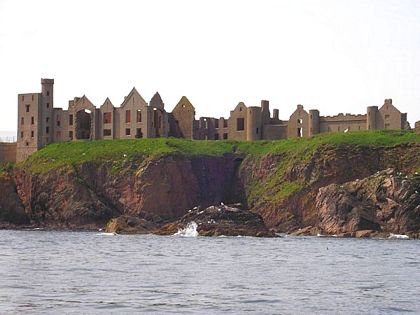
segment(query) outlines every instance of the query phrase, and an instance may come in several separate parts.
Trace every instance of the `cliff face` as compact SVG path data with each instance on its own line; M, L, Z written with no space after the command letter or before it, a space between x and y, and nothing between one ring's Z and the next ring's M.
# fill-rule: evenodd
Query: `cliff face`
M30 218L32 223L36 225L54 228L92 228L99 224L106 218L118 214L113 208L94 191L85 185L82 179L75 174L75 172L67 168L63 168L42 174L32 174L22 170L16 170L14 173L17 190L25 209L25 211Z
M419 230L418 189L414 180L408 182L387 179L376 185L370 184L375 173L392 167L392 174L400 173L411 176L420 168L420 144L403 144L390 147L351 145L332 146L323 144L314 150L286 153L282 152L257 155L234 153L210 157L190 157L168 154L149 159L128 159L116 169L112 161L82 163L76 166L59 167L42 173L36 173L20 168L14 170L13 177L0 183L10 198L0 198L0 213L14 209L36 225L58 228L101 228L109 219L123 215L140 218L157 225L177 220L195 206L206 207L223 203L241 202L250 210L260 214L267 226L279 232L289 232L305 227L313 227L325 233L335 234L365 229L380 230L396 233ZM2 221L10 221L3 214Z
M28 215L34 223L53 227L67 227L71 228L80 227L86 228L98 226L102 227L105 222L111 218L121 215L126 215L143 218L158 223L180 217L189 209L199 204L205 206L219 203L230 198L232 183L234 176L236 162L233 156L209 158L188 158L173 156L168 156L148 161L128 161L120 170L114 171L111 163L85 163L73 168L66 167L40 174L32 174L22 170L16 170L15 174L17 190Z
M247 191L249 207L262 215L267 225L279 231L285 232L308 226L319 226L320 221L319 208L315 201L320 188L333 184L342 184L347 182L365 178L377 172L388 168L392 168L404 174L414 174L420 165L420 146L416 144L403 145L392 147L350 146L341 146L337 147L325 146L319 148L304 162L296 157L296 162L290 162L290 157L286 157L287 161L280 155L266 156L258 160L253 159L245 160L240 171L240 180Z
M13 227L19 225L29 224L29 217L26 215L25 210L16 190L16 187L13 178L7 174L3 174L0 178L0 195L1 193L0 202L0 227Z
M355 231L366 230L378 231L383 230L401 234L409 232L416 232L420 230L420 175L409 177L391 169L387 169L361 180L351 181L342 185L332 184L319 189L316 201L320 222L319 227L327 233L351 233Z

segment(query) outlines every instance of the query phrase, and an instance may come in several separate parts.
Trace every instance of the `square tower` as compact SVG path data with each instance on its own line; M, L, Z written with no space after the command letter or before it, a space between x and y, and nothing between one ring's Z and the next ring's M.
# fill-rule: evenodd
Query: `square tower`
M17 154L16 158L17 162L25 160L30 155L35 152L40 148L52 142L53 128L52 116L53 112L53 89L54 79L41 79L42 91L41 93L34 93L18 94L18 115Z
M16 158L17 162L25 160L28 156L37 151L40 146L39 128L38 126L40 113L41 93L18 94L18 124L17 128L18 132L17 137L17 154Z
M42 90L41 97L42 103L41 101L40 107L41 116L38 118L42 120L42 123L37 125L42 128L39 129L40 139L40 143L41 147L53 142L53 137L54 133L53 126L54 128L53 119L53 98L54 90L53 92L54 79L41 79Z

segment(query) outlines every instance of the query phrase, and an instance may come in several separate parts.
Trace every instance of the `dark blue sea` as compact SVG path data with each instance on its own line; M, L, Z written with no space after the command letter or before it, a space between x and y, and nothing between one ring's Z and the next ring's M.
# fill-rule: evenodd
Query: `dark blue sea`
M216 238L142 235L134 236L110 235L91 232L11 231L3 229L0 233L0 314L405 314L420 314L420 240L345 239L314 237L253 238L249 237L220 237Z

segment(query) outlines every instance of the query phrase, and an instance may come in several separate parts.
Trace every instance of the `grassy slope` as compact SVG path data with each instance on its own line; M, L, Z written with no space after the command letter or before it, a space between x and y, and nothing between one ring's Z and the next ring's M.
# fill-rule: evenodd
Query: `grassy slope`
M133 158L149 159L168 154L177 154L190 157L197 156L221 156L227 153L236 153L254 157L269 154L286 154L291 160L296 159L303 161L309 158L320 145L366 145L391 146L403 143L413 142L420 143L420 135L413 132L391 131L373 131L367 132L363 132L322 134L309 139L298 139L267 141L244 142L232 141L195 141L182 139L166 138L130 140L117 140L81 141L57 143L52 144L35 153L24 162L17 165L36 173L42 173L59 167L77 165L85 162L96 161L110 161L121 165ZM288 185L287 190L296 190L298 185ZM288 166L283 164L280 169Z

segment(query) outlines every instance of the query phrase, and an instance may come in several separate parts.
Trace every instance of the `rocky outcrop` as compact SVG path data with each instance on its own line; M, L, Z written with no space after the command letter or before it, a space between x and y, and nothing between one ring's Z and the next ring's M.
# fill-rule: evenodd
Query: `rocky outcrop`
M18 193L21 199L27 215L30 219L32 223L38 226L50 228L64 228L77 229L82 228L91 229L102 227L107 220L118 215L118 211L105 198L101 198L95 191L85 184L83 180L75 174L74 170L70 168L61 168L53 171L41 174L33 174L20 170L15 170L15 179Z
M361 180L352 181L341 185L333 184L319 189L316 199L316 205L319 217L319 227L328 234L339 234L364 230L377 231L385 231L400 234L420 231L420 176L408 177L392 169L388 169Z
M105 230L107 233L126 234L146 234L150 233L154 230L155 226L150 222L144 219L139 219L141 218L124 215L117 218L110 220L107 224Z
M392 147L370 146L354 146L350 145L334 146L322 146L306 159L295 157L296 162L290 162L290 156L281 154L267 155L259 159L253 158L244 160L239 173L239 180L245 189L249 201L248 207L261 215L269 228L275 229L279 232L289 232L310 226L319 227L319 221L318 208L315 202L319 189L332 184L342 185L347 182L365 178L385 169L392 168L405 174L414 174L416 170L420 168L420 144L404 144ZM279 198L275 198L283 188L298 182L300 188Z
M261 216L255 213L241 209L239 205L228 206L222 205L220 206L212 206L202 210L200 208L196 208L190 211L180 219L175 222L167 224L155 233L162 235L171 235L188 228L191 223L195 223L194 227L200 236L245 236L268 237L274 237L275 233L267 229Z

